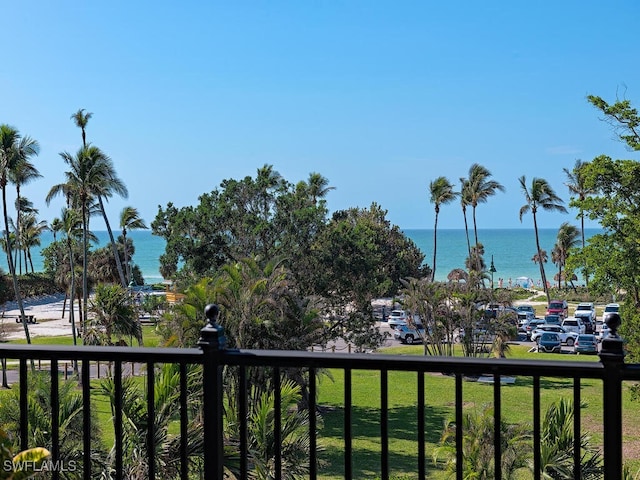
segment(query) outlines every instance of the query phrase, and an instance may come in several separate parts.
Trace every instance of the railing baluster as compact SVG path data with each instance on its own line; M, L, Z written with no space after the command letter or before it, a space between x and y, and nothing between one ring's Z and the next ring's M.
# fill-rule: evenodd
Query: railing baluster
M540 391L540 376L536 375L533 378L533 441L534 463L534 480L540 480L541 476L541 452L540 448L541 438L541 414Z
M238 395L239 413L238 411L240 427L239 431L240 435L240 470L241 480L246 480L248 477L248 419L249 421L248 406L247 373L245 366L239 366L239 391Z
M574 380L573 396L574 414L574 440L573 444L574 474L574 479L579 480L582 478L581 471L581 438L581 394L580 390L581 384L579 377L575 377Z
M274 426L275 468L275 480L281 480L282 476L282 412L281 393L280 370L278 366L273 369L274 406Z
M55 468L53 469L51 478L54 480L58 480L59 478L60 445L59 438L59 409L60 405L59 398L59 382L58 361L56 357L50 361L50 369L51 389L50 393L51 401L51 459Z
M21 358L19 362L19 381L20 403L20 434L21 450L25 450L28 449L29 437L28 411L28 383L27 364L25 358Z
M499 373L494 373L494 383L493 387L494 399L494 437L493 441L494 445L494 476L495 480L502 480L502 466L501 435L501 377Z
M418 385L417 383L417 406L418 410L417 415L418 430L417 428L418 452L418 479L424 479L426 474L425 463L425 402L425 373L420 371L417 374Z
M86 359L82 361L81 382L82 386L83 408L83 480L91 480L92 476L91 467L91 407L90 370L91 366L90 361Z
M317 432L316 409L316 372L315 368L309 368L309 423L310 445L309 474L310 480L317 480Z
M155 376L154 363L151 361L147 363L147 450L148 472L148 479L155 479L155 395ZM132 364L132 373L133 371L133 362Z
M462 374L456 372L455 377L455 411L456 433L455 435L456 439L456 480L462 480L464 471L463 442L463 403L462 380Z
M181 480L188 480L188 424L189 420L188 415L188 399L187 366L185 362L181 362L180 365L180 443L180 464Z
M344 460L345 480L351 480L353 475L352 468L352 410L352 384L351 369L347 367L344 371L344 394L345 398L344 415L344 439L345 443L344 454Z
M385 369L381 369L381 382L380 386L381 404L381 476L382 480L388 480L389 476L389 455L388 442L389 430L388 423L389 419L388 414L388 371Z
M115 412L114 419L115 449L115 472L116 480L123 480L123 414L122 410L123 406L122 371L122 360L115 360L114 377L114 408Z

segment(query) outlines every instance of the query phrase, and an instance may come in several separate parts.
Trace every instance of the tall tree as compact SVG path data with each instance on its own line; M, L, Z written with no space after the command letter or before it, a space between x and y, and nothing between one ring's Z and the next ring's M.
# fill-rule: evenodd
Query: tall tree
M21 223L22 212L24 211L21 193L21 187L42 176L34 165L29 160L29 158L21 158L9 173L9 181L14 184L16 188L16 228L16 232L22 232ZM22 239L20 233L16 237L16 251L20 251L23 248L21 244Z
M72 326L73 345L77 345L77 328L75 318L75 310L74 306L76 289L75 282L74 246L78 239L82 237L82 222L81 217L76 210L66 208L62 210L61 221L61 229L64 233L68 254L70 277L69 293L70 301L70 309L69 313Z
M476 216L476 208L481 203L486 203L490 197L495 195L497 191L505 192L505 188L501 184L494 180L490 180L491 172L485 167L476 163L469 168L468 189L468 196L472 210L475 244L478 244L478 238Z
M87 321L88 279L88 262L89 216L95 197L104 192L104 179L112 172L106 156L95 146L82 147L74 156L66 152L59 153L70 169L65 173L66 182L52 186L46 198L48 204L57 194L63 194L67 200L68 205L81 211L83 238L83 304L82 308L83 322Z
M127 284L121 263L117 247L106 211L104 207L103 198L108 198L115 194L117 194L124 198L128 197L128 192L126 187L122 181L118 178L110 158L105 155L103 160L108 163L108 170L103 178L101 191L96 191L96 197L99 205L100 213L102 214L109 236L112 250L120 278L122 286L126 288ZM82 134L83 148L87 149L86 134L86 127L90 118L92 117L92 113L85 113L85 109L81 109L71 116L76 125L81 129Z
M33 139L27 136L22 137L16 129L5 124L0 126L0 188L2 192L2 199L5 241L7 249L7 259L16 299L20 312L27 343L31 343L29 331L24 310L23 304L12 254L12 246L9 225L9 218L7 208L6 188L11 180L12 173L18 165L32 157L38 155L39 151L39 144Z
M555 262L558 267L558 288L560 288L560 284L562 277L562 270L565 266L570 253L570 250L578 245L580 232L577 227L567 222L563 222L558 231L554 249L555 253Z
M433 263L431 279L433 281L435 280L436 266L437 240L437 233L438 219L440 211L440 206L446 204L451 203L457 197L457 193L453 191L453 186L449 180L444 176L440 176L430 183L429 188L430 202L434 204L435 211L434 232L434 244Z
M565 213L567 212L566 208L562 205L562 199L558 197L553 189L545 179L534 177L529 187L527 184L524 174L519 180L520 186L525 198L526 203L520 208L519 217L521 222L524 214L531 212L533 218L534 228L538 258L542 259L542 250L540 246L539 235L537 220L537 214L539 209L546 211L557 211ZM541 278L544 290L547 297L547 303L551 300L544 267L544 262L539 262Z
M573 195L572 200L575 198L578 202L582 203L590 195L595 193L593 189L587 187L582 169L585 164L583 161L578 159L575 163L574 167L571 171L566 168L562 168L567 177L566 187L567 186L571 195ZM580 229L582 248L585 248L584 215L584 210L580 207L578 217L580 219L581 225ZM585 263L583 266L583 274L587 288L589 283L589 276L588 267Z
M90 112L85 112L85 109L80 109L75 113L71 117L77 127L81 129L82 135L83 147L87 148L86 135L86 127L93 114Z
M131 267L129 261L128 255L127 232L128 230L141 229L146 229L148 228L143 219L141 219L137 209L128 205L121 211L120 218L120 226L122 233L125 259L126 281L128 285L131 280Z
M316 204L318 200L324 198L328 192L335 189L335 187L330 187L328 179L320 174L321 173L313 172L309 174L309 177L307 183L309 191L309 194L314 205Z

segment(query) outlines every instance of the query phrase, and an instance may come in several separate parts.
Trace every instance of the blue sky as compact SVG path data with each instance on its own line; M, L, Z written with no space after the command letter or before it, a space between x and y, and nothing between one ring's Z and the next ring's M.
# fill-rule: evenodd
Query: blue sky
M197 204L199 195L217 188L223 179L250 176L267 163L293 184L319 171L335 189L326 196L330 211L377 203L388 211L387 219L403 228L433 228L434 213L428 197L428 183L442 174L457 184L475 161L487 167L506 189L477 210L479 228L532 227L529 215L521 225L517 213L525 201L518 183L519 176L547 178L562 198L569 200L563 167L572 168L577 158L587 161L602 153L617 158L638 158L614 138L614 133L584 97L594 93L612 102L619 96L640 105L638 53L640 3L634 0L492 1L276 1L97 2L26 0L4 3L0 39L6 50L0 67L1 121L40 141L41 152L35 163L44 177L22 189L47 221L60 214L62 197L45 206L44 199L51 185L62 182L65 165L58 153L78 151L82 136L69 117L81 107L94 114L87 128L88 140L110 155L129 192L129 199L111 198L107 208L114 224L124 205L136 206L148 224L168 201L179 207ZM458 202L441 208L439 228L464 228ZM550 228L575 219L576 211L568 215L540 214L540 226ZM102 219L95 218L92 227L103 230Z

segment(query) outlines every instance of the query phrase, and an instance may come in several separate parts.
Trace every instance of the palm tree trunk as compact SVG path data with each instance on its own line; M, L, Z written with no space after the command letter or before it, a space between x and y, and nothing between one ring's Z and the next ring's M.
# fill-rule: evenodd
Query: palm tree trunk
M544 267L544 263L542 257L542 252L540 246L539 239L539 235L537 223L536 213L534 209L532 212L536 242L537 251L538 255L541 278L543 284L543 288L545 293L547 297L547 304L550 303L550 296L545 273Z
M73 254L71 242L68 238L69 258L70 258L71 278L70 293L71 303L69 312L72 328L73 346L77 345L77 337L75 317L74 306L75 280L75 276L73 258ZM78 374L78 362L74 360L73 365L74 370L74 374Z
M2 197L5 232L5 237L8 253L7 257L9 261L9 269L14 289L15 297L19 307L22 322L25 333L27 344L31 344L30 334L24 311L24 308L21 295L19 288L17 276L15 270L15 266L13 261L8 222L8 216L6 204L6 188L2 186Z
M584 222L584 213L581 211L580 215L581 219L581 231L582 249L584 252L585 245ZM587 266L586 262L588 261L585 258L585 264L583 267L583 275L585 280L585 284L588 292L589 282L589 275Z
M101 196L98 196L99 206L105 222L108 232L112 249L121 283L123 288L127 288L128 284L126 282L121 262L117 248L114 238L112 230L109 223Z
M466 213L466 209L467 208L463 207L463 215L465 228L466 238L468 249L468 255L470 258L471 254L471 250L469 234L468 223Z
M432 283L435 279L436 265L437 239L437 228L438 220L439 208L436 208L435 214L434 233L434 245L433 262L432 275L431 279Z
M128 247L126 233L126 229L122 230L124 250L125 260L125 273L127 285L127 287L130 281L131 283L131 267L129 263L128 252Z
M83 332L86 332L87 328L87 310L88 288L88 229L87 208L86 201L84 201L82 207L83 237L83 302L81 307L82 309L82 318Z

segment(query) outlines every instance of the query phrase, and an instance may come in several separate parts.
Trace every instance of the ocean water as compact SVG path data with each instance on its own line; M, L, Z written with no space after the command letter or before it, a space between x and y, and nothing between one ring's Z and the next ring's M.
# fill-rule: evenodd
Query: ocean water
M493 256L495 269L494 282L497 287L499 279L503 278L503 284L507 286L510 278L514 284L518 277L531 278L536 284L540 277L539 266L531 260L536 253L535 235L532 229L480 229L478 233L478 239L485 249L485 263L489 265ZM147 230L136 230L128 233L128 237L133 240L135 248L133 260L140 268L147 284L157 283L164 281L159 271L159 257L164 252L165 240L153 235ZM456 268L464 268L467 251L466 237L464 229L438 229L438 245L436 269L436 280L445 280L449 272ZM431 267L433 262L433 229L410 230L403 231L425 255L425 260ZM541 247L550 255L557 236L557 229L541 229L539 233ZM39 248L32 252L35 271L43 271L43 261ZM550 282L557 271L557 267L550 262L545 265L545 271ZM108 245L109 237L106 231L95 232L99 240L98 246ZM53 239L51 232L45 232L42 237L42 248L46 247ZM602 230L596 229L585 229L585 235L587 239ZM4 256L0 256L0 267L7 273L8 269ZM471 240L473 245L473 233L471 229Z

